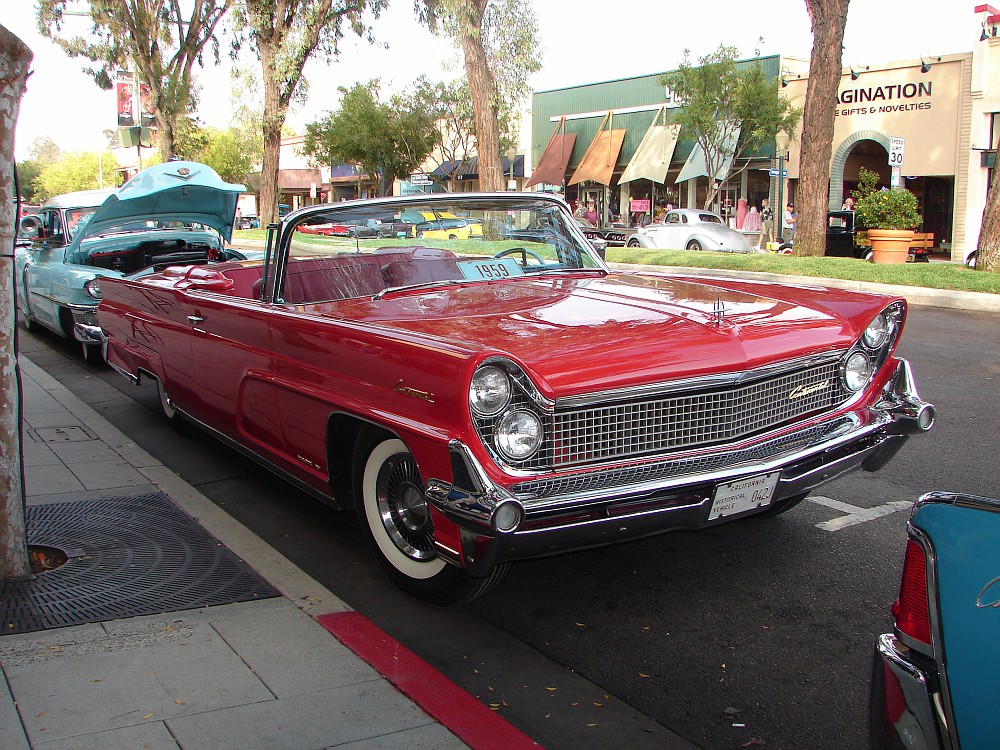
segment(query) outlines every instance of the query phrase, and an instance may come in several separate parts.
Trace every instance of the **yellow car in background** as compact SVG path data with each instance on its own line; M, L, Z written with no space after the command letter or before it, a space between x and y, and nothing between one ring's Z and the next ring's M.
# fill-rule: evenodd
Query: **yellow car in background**
M448 240L465 239L482 236L482 225L477 221L461 218L449 212L413 211L406 211L400 216L401 220L413 224L415 237L422 238Z

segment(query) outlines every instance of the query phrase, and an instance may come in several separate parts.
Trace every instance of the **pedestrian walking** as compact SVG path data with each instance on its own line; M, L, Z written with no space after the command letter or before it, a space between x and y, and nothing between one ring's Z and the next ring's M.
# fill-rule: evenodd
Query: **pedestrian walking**
M761 227L758 248L764 250L768 249L766 244L774 241L774 235L773 212L769 205L768 198L761 199Z

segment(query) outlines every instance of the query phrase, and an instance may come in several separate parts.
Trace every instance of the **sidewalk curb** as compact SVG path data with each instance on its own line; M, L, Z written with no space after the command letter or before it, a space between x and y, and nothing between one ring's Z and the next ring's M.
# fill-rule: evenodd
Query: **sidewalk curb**
M25 355L20 353L18 360L20 368L124 460L146 478L231 551L245 561L252 561L252 567L275 587L287 599L311 618L327 613L353 611L348 605L233 518L122 433Z

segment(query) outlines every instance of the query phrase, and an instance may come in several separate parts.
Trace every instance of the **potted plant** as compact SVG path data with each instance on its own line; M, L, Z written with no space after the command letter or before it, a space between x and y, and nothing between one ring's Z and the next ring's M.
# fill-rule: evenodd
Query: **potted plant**
M905 189L895 190L876 190L877 174L862 167L859 178L859 189L851 192L856 201L855 208L858 226L867 229L867 236L872 248L874 263L902 263L906 260L914 229L921 223L921 217L917 211L917 201L915 196Z

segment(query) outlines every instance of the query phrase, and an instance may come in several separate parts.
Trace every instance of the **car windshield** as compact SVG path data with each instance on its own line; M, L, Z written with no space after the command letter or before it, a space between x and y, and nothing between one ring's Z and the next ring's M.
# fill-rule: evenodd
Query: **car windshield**
M511 197L461 195L452 198L358 201L319 207L296 216L282 236L287 245L287 266L279 298L287 302L314 302L362 296L378 296L413 287L447 286L465 282L505 280L527 275L604 270L564 204L557 200L520 195Z
M71 241L75 235L85 227L98 208L94 207L67 209L65 212L67 239Z

